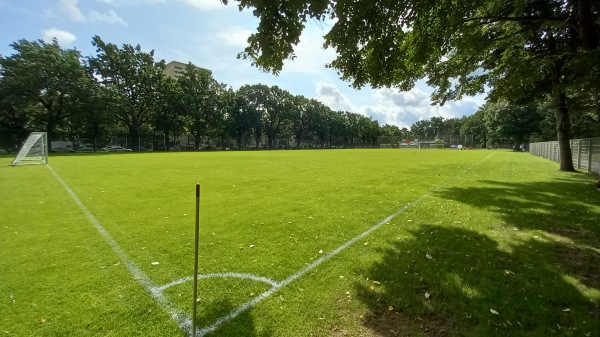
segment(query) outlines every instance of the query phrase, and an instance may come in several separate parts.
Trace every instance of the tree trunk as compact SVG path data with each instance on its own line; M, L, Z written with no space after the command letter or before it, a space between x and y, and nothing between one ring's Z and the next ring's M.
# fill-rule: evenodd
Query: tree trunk
M570 121L568 112L568 108L566 104L566 96L563 89L560 77L561 77L562 67L562 60L557 60L552 70L552 99L554 107L554 112L556 120L556 125L557 137L559 148L560 170L563 171L575 171L572 160L572 155L570 145L570 137L569 133L570 125Z
M254 135L255 137L255 148L256 150L260 149L260 141L261 135L262 135L260 131L255 131Z
M243 133L238 133L237 138L236 136L236 141L237 147L238 149L242 149L242 143L243 137Z
M194 137L194 149L198 150L200 147L200 137L198 136L196 137Z

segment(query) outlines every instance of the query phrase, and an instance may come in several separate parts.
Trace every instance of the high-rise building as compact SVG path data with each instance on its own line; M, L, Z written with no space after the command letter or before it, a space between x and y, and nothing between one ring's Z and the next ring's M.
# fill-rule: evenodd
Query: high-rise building
M176 79L183 75L185 73L185 69L187 65L187 64L180 62L176 61L172 61L165 65L167 66L166 67L165 72L167 76ZM202 68L196 67L198 68L207 71L212 74L210 70Z

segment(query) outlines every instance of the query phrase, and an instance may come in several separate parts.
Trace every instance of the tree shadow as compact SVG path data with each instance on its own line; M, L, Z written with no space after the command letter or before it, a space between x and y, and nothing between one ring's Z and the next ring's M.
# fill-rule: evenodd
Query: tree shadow
M496 242L477 232L461 228L422 224L417 229L409 231L412 236L407 239L391 241L389 248L380 250L382 259L360 273L369 277L355 284L359 299L365 303L369 311L363 318L363 324L367 332L363 335L388 336L543 336L550 334L565 336L596 336L600 334L599 303L590 301L568 280L569 268L559 267L550 252L556 249L561 250L571 248L566 244L535 239L519 242L508 251L501 250ZM596 255L590 263L596 263L600 261ZM597 282L589 285L597 287Z
M222 325L214 331L205 336L228 336L251 337L271 337L272 333L269 331L258 332L255 327L254 318L251 313L251 309L244 311L232 320ZM214 313L208 317L197 318L197 323L199 326L199 330L203 328L202 324L206 324L207 321L211 321L207 324L212 324L220 318L223 317L237 308L229 300L222 300L212 303L204 310L208 313Z
M486 186L482 187L448 187L436 192L434 195L447 199L464 203L500 215L506 225L522 229L532 229L539 230L567 238L577 243L597 245L600 232L600 208L591 205L600 205L600 193L594 189L588 175L578 174L573 174L566 178L561 178L550 181L535 181L522 183L481 180Z

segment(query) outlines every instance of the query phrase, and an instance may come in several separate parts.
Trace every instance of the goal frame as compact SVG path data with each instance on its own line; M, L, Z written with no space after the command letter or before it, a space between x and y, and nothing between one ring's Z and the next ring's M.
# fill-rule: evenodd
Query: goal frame
M30 134L13 160L11 166L23 165L40 164L48 164L48 141L46 132L32 132ZM39 149L39 153L35 153L33 156L29 156L32 149Z

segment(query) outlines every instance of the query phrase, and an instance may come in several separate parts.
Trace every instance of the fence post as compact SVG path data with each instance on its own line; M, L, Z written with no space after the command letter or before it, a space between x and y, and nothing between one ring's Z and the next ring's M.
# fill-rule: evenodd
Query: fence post
M588 172L592 172L592 157L593 151L592 146L593 142L591 138L589 139L588 140L589 144L588 151L588 166L587 170Z

